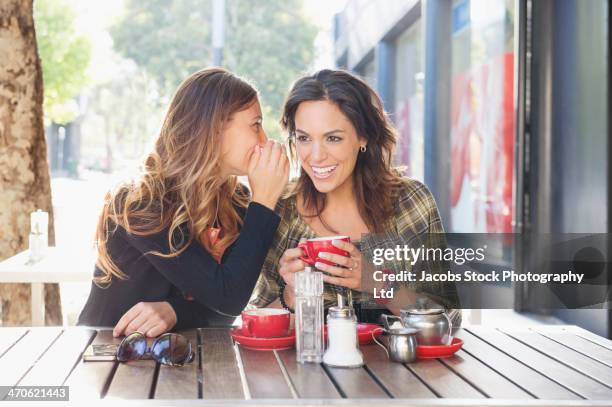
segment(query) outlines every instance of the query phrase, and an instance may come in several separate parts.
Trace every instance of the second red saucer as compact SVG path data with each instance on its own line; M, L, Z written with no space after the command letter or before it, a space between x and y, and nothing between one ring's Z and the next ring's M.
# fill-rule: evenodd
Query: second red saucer
M374 341L374 337L378 337L382 334L383 328L379 325L368 323L357 323L357 336L359 345L366 345L371 343ZM324 328L324 332L325 340L327 337L327 324Z
M423 359L432 358L442 358L449 357L455 354L463 345L463 341L459 338L455 337L449 345L427 346L421 345L417 345L417 358Z
M242 346L248 349L255 350L279 350L290 349L295 346L295 331L292 329L287 337L262 338L258 338L244 335L241 327L229 331L232 338Z

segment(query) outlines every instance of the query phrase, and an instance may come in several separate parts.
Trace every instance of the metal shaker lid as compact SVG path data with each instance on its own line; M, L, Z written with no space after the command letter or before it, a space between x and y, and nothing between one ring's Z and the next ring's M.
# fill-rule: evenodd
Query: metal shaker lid
M333 306L328 309L328 316L332 318L343 319L352 319L354 316L354 309L351 307L345 306L339 307L341 306Z

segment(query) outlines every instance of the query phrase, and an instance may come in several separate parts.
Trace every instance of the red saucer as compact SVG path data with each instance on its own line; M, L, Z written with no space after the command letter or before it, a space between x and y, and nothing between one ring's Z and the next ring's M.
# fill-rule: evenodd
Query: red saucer
M366 345L371 343L374 341L372 333L374 332L374 336L378 337L382 334L383 330L381 326L374 324L363 323L359 323L357 328L359 345Z
M248 349L255 350L281 350L294 348L295 343L295 331L292 329L287 337L261 338L251 337L243 334L241 326L230 331L232 338L242 346Z
M454 337L450 345L437 345L433 346L417 345L417 357L421 359L436 358L444 358L449 357L455 354L463 345L463 342L460 338Z
M383 328L379 325L367 323L357 323L357 333L359 345L368 345L374 341L372 334L373 331L375 337L379 337L383 331ZM325 325L324 333L326 339L327 333L327 325ZM376 332L374 331L379 330Z

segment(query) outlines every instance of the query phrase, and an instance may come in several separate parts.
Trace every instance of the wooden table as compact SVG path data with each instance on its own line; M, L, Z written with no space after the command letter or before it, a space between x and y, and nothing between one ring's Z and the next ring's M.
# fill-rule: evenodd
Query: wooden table
M46 252L45 257L36 263L29 263L29 250L24 251L0 262L0 283L31 283L31 304L32 326L44 326L45 317L44 288L44 283L85 282L92 281L95 259L95 252L74 252L69 248L49 247Z
M71 403L82 405L84 401L108 405L117 403L116 399L136 399L138 403L184 405L206 404L293 405L431 405L610 405L612 401L612 342L574 326L556 326L514 329L497 329L478 327L466 327L457 334L465 341L464 347L453 358L422 360L406 365L388 362L382 349L374 345L362 346L362 350L367 364L364 368L352 369L329 368L318 364L296 364L294 350L274 351L251 351L234 344L226 329L205 329L183 332L197 345L197 358L192 364L179 368L160 366L150 359L123 364L112 362L81 362L81 355L88 344L118 342L108 330L45 328L0 328L0 385L69 385Z

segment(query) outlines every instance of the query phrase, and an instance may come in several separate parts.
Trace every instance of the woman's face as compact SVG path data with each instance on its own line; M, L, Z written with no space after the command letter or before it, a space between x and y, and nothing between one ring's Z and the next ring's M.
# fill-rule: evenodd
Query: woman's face
M297 154L303 169L311 179L316 189L322 193L327 193L337 190L338 188L352 185L352 177L360 147L366 145L365 141L359 137L353 125L339 108L333 103L327 100L302 102L298 107L295 116L296 133L295 138Z
M250 154L255 145L263 146L267 142L267 137L262 126L262 114L259 102L255 101L252 105L241 111L234 113L224 127L221 136L221 142L222 162L221 160L222 174L226 176L234 175L239 176L247 175Z

